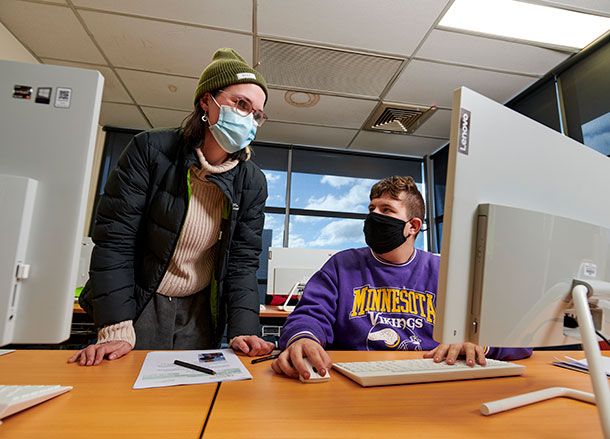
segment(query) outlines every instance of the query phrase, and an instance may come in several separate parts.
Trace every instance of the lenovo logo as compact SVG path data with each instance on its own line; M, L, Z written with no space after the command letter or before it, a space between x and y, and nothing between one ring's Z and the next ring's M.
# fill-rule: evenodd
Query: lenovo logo
M461 107L460 112L460 120L458 142L458 152L468 155L469 149L469 141L471 118L471 112Z

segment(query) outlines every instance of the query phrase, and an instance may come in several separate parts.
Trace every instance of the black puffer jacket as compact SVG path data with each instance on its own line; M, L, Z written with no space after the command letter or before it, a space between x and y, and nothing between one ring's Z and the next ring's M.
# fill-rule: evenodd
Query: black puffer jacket
M185 220L190 196L189 169L192 165L200 166L195 152L183 142L181 129L160 129L139 133L129 144L109 177L99 204L93 238L95 245L91 259L90 278L80 297L79 303L99 327L127 320L136 320L157 289L169 265ZM207 176L226 196L211 288L211 307L215 330L215 338L219 344L225 325L228 321L228 339L240 335L259 334L259 304L256 275L260 251L267 188L264 175L254 163L247 161L224 173Z

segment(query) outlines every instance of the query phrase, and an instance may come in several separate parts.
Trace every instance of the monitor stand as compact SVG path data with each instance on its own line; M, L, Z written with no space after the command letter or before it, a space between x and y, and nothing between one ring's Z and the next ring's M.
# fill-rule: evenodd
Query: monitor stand
M483 415L489 415L560 396L568 397L597 405L603 432L605 438L610 438L610 390L607 376L602 364L602 356L597 339L589 305L588 297L594 295L610 297L610 283L599 281L588 281L574 280L572 286L572 299L575 306L583 347L586 356L594 394L561 387L555 387L482 404L480 408Z

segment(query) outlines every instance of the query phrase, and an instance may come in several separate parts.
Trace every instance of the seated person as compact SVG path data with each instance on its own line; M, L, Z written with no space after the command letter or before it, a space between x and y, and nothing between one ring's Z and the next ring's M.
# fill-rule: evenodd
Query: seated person
M282 352L272 365L273 371L295 377L310 378L302 358L307 357L322 376L333 365L325 347L343 350L413 350L430 351L423 356L452 365L459 355L465 356L468 365L474 366L475 361L484 366L486 357L502 360L514 360L531 356L532 349L482 347L472 343L454 344L438 344L433 337L440 256L414 248L414 241L422 225L425 207L423 199L412 178L395 176L381 180L371 188L369 212L364 224L365 239L368 247L345 250L334 255L307 283L302 298L284 325L279 342Z

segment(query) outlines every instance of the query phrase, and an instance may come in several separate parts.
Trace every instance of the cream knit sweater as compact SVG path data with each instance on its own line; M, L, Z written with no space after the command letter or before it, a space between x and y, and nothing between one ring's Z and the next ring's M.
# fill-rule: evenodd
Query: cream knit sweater
M217 166L209 165L200 149L196 149L202 170L195 166L190 167L190 177L191 195L186 218L175 251L157 292L168 297L184 297L195 293L205 288L210 283L214 266L214 246L219 239L221 216L225 196L216 185L205 178L206 175L225 172L233 168L239 163L235 160L229 160ZM127 341L134 348L136 339L132 321L128 320L101 328L98 332L98 344L106 343L112 341Z

